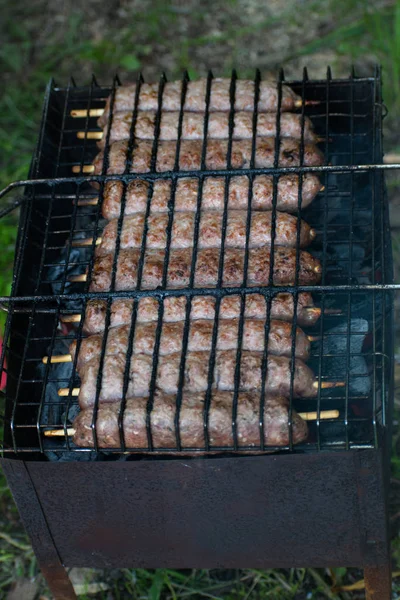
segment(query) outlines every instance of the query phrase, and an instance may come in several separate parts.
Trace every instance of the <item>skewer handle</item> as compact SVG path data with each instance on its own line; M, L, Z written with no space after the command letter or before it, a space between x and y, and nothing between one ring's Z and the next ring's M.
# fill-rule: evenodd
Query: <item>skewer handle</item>
M78 131L77 134L77 138L79 139L98 140L102 140L103 136L103 132L101 131L87 131L89 132L82 131Z
M84 118L88 116L91 117L98 117L102 116L104 112L104 108L99 108L101 109L75 109L71 110L70 115L71 117L76 118Z
M87 280L87 276L86 274L83 274L79 275L71 276L68 278L69 282L86 282Z
M54 430L45 430L44 432L44 436L47 437L64 437L65 435L65 430L63 429L56 429ZM67 428L67 437L72 436L76 433L74 428Z
M320 387L322 389L329 389L343 387L346 385L344 381L326 381L318 382L320 381L315 381L313 382L313 386L316 390Z
M61 322L66 323L79 323L81 320L81 315L79 314L71 314L69 315L65 315L60 317Z
M61 397L66 397L70 395L70 389L68 388L60 388L58 391L58 395ZM80 388L72 388L72 390L71 395L75 397L79 396Z
M310 342L316 342L321 340L322 338L322 336L318 336L308 335L307 337Z
M72 167L72 172L76 174L85 173L89 174L94 172L95 168L94 165L83 165L83 167L82 167L79 165L75 165L73 166Z
M319 418L321 420L335 419L339 417L339 411L337 410L328 410L324 411L320 411ZM315 411L310 411L312 412L308 412L298 413L301 418L306 421L313 421L318 419L318 413Z
M88 206L97 206L98 204L98 198L96 197L93 198L83 199L77 201L77 206L81 207Z
M47 364L49 363L54 364L72 362L72 358L71 354L66 354L64 355L60 355L44 356L42 359L43 364Z
M310 106L317 105L321 104L321 101L315 100L305 100L304 103L305 106ZM301 98L294 103L295 108L301 108L303 105L303 101Z

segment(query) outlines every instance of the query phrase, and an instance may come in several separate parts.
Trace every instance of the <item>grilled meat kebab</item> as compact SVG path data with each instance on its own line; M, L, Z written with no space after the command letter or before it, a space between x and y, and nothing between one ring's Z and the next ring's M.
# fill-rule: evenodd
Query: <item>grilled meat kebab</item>
M299 266L298 281L299 285L311 285L319 282L321 274L321 263L308 252L290 248L276 247L274 253L272 280L275 285L295 284L296 280L296 271L297 255L299 255ZM220 256L220 249L211 248L209 249L200 249L197 254L194 282L195 287L213 287L217 285ZM115 290L131 290L136 288L138 269L141 251L137 249L120 250L118 258L115 285ZM192 261L192 250L188 249L170 250L167 277L167 287L185 287L189 286ZM268 248L254 248L249 250L247 285L268 285L270 276L270 252ZM154 289L163 284L163 279L165 252L161 250L149 250L145 252L141 284L141 289ZM241 249L228 249L224 251L222 284L224 287L241 285L243 281L245 251ZM102 292L111 290L114 255L109 254L95 259L91 277L90 292Z
M292 353L292 323L271 319L268 330L268 350L270 354L290 357ZM211 351L214 325L214 321L210 319L199 319L189 322L188 351ZM182 350L185 321L163 322L159 348L160 355L165 356ZM266 333L264 319L245 319L243 323L243 337L241 346L244 350L263 351L265 346ZM152 355L155 348L157 321L151 321L146 323L138 323L135 328L132 348L134 354L141 353ZM239 319L221 319L218 328L218 334L216 346L217 350L237 350L239 329ZM126 325L109 329L106 342L105 353L111 355L127 353L131 327ZM93 358L101 355L103 340L103 335L93 335L82 340L80 345L77 364L78 368ZM304 360L309 359L310 343L304 332L297 327L295 333L295 356ZM70 352L74 360L77 347L77 343L75 339L70 346Z
M180 442L183 448L205 449L204 417L205 411L205 395L183 393L179 417ZM175 420L176 410L176 397L158 392L154 395L152 411L150 417L153 448L177 448ZM208 431L210 448L234 446L232 427L233 394L229 392L219 392L215 391L212 396L208 416ZM237 399L237 413L236 422L238 447L255 447L260 445L260 421L259 394L240 392ZM266 396L264 408L264 444L271 446L284 446L289 444L289 402L283 397ZM148 443L146 422L148 398L138 397L127 400L123 416L123 436L126 447L148 449ZM98 410L96 422L97 443L100 448L121 448L119 423L120 403L109 404L101 403ZM84 409L74 421L75 432L73 440L76 445L86 447L94 447L93 430L91 426L94 412L90 409ZM307 423L292 409L291 418L292 440L295 445L307 439Z
M127 358L125 353L106 355L102 364L100 398L104 402L115 402L123 397L125 372ZM128 370L128 386L125 397L142 396L150 396L154 357L150 354L138 353L132 355ZM189 392L204 392L208 387L210 351L193 351L186 354L183 375L183 390ZM291 358L268 354L265 386L265 392L290 397L291 381ZM238 386L239 391L261 390L262 382L263 352L242 350ZM158 357L155 388L169 394L177 394L179 385L181 358L181 351ZM212 380L214 389L232 392L235 388L235 379L237 355L237 350L216 351L215 363ZM79 368L80 381L79 404L81 408L92 407L96 399L97 381L99 374L99 359L97 355ZM316 397L317 389L314 385L314 375L310 368L300 359L296 359L293 382L293 397Z
M293 111L301 102L301 98L293 92L291 88L285 85L281 86L281 102L279 107L278 96L278 86L276 81L260 81L257 108L258 112L275 112L279 109L284 112ZM136 82L134 84L118 87L113 95L108 98L104 112L99 121L99 126L104 127L108 121L111 104L114 112L121 111L133 111L135 106ZM216 78L211 81L210 97L208 109L212 112L217 111L229 111L231 107L230 91L231 83L230 79ZM200 79L196 81L188 81L184 106L184 111L202 112L206 110L207 79ZM235 84L235 98L234 107L235 111L254 111L255 84L252 80L237 80ZM181 107L182 87L182 81L166 82L163 89L161 111L179 111ZM156 111L159 107L159 93L160 89L158 83L142 83L139 92L138 110L147 110Z
M252 211L248 244L248 248L256 248L271 245L272 230L274 225L274 245L279 246L304 248L312 242L315 236L314 230L304 221L292 215L278 212L274 216L271 211ZM201 211L197 242L198 249L211 248L221 248L221 243L224 212L216 211ZM195 212L182 212L174 218L171 231L170 249L192 248L194 244L195 222ZM224 248L246 248L246 232L248 217L247 211L228 211ZM146 216L142 213L124 217L119 245L120 249L141 248L143 241L143 234ZM146 249L165 249L167 242L167 234L169 219L168 213L154 213L147 218ZM118 219L114 219L107 224L102 232L100 245L96 249L96 256L104 256L115 251L118 227ZM298 239L298 220L300 230Z
M316 142L317 138L309 118L305 117L303 129L301 114L281 113L279 120L279 134L281 138L291 138L300 140L304 135L304 140L308 142ZM110 126L110 121L105 125L102 138L98 143L99 147L104 148L106 142L109 128L110 132L108 143L130 138L133 116L133 112L115 112ZM185 112L182 117L181 140L203 140L205 114ZM133 135L137 139L154 140L157 112L141 111L136 116ZM230 131L229 124L230 117L229 112L216 112L209 115L207 130L207 137L211 139L228 139ZM251 112L235 112L234 117L234 123L232 133L232 140L253 139L253 116ZM177 140L180 117L180 112L163 112L161 118L158 139L164 141ZM277 133L277 113L262 113L257 117L256 136L261 137L275 137Z
M124 199L125 205L124 214L128 215L145 212L149 200L151 213L168 212L168 203L173 199L174 212L196 211L199 205L202 210L213 210L220 211L224 209L226 185L225 179L221 177L209 177L204 180L201 192L201 204L199 204L199 183L197 178L180 178L177 183L175 192L172 198L171 181L159 179L155 181L151 190L149 182L138 179L129 182L126 188ZM299 176L291 174L282 176L277 179L276 204L276 209L285 212L297 212L300 199L302 208L306 208L310 204L321 189L321 184L319 180L314 174L307 173L303 175L301 189L301 199L299 195ZM273 176L259 175L254 178L252 189L251 210L269 210L273 209L274 193ZM118 218L122 212L121 201L123 195L124 187L122 181L107 181L104 187L104 195L102 203L102 215L108 220ZM227 208L246 210L249 204L249 179L245 176L231 177L229 184Z
M135 140L128 157L129 140L122 140L111 144L107 159L107 174L123 174L128 166L128 171L134 173L145 173L152 170L153 142L146 140ZM302 161L305 166L318 166L324 163L323 153L313 144L305 143L302 153L300 142L291 138L285 138L279 141L278 166L283 167L292 167L300 165L302 155ZM199 171L202 166L203 143L200 139L195 141L181 140L178 164L180 171ZM228 140L208 140L207 145L205 163L206 169L213 170L227 169ZM275 164L275 139L262 137L256 140L254 168L272 168ZM155 166L157 172L171 171L175 168L176 141L160 141L158 145ZM252 153L252 140L232 141L231 163L232 169L239 169L250 168ZM102 151L95 158L93 162L95 174L102 174L103 168L104 152Z
M83 331L89 335L104 332L107 312L107 301L102 299L92 299L87 302L84 320ZM288 321L293 320L294 310L293 295L288 293L279 293L272 298L270 306L270 318ZM319 313L315 308L311 294L303 292L298 295L297 310L297 323L301 326L312 326L318 321ZM109 327L131 324L133 300L121 298L113 300L111 305ZM170 322L180 321L185 319L187 300L186 296L166 297L163 303L163 322ZM211 296L196 296L192 299L190 315L190 320L215 318L215 299ZM267 303L263 295L255 294L246 294L244 317L255 319L264 319L267 314ZM157 299L152 297L142 297L138 302L136 321L140 323L158 320L159 308L159 303ZM237 319L240 315L241 300L237 294L221 298L219 314L219 319Z

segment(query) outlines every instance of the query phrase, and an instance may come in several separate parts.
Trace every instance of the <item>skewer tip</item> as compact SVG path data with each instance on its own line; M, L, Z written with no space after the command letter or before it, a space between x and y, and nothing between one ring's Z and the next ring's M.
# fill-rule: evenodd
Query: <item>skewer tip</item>
M45 430L44 432L44 436L47 437L62 437L66 434L69 438L69 436L73 436L75 433L75 429L73 428L67 428L66 433L64 429L49 430Z
M71 314L69 315L65 315L60 317L60 321L64 323L79 323L81 320L81 315L79 314Z
M42 359L43 364L48 364L49 362L52 364L64 363L68 362L72 362L72 358L71 354L64 354L66 355L62 355L44 356Z
M310 342L314 342L319 341L322 339L322 336L316 336L308 335L307 337Z
M89 116L90 117L98 117L102 116L104 112L104 108L100 108L102 109L74 109L70 111L70 116L74 118L84 118Z
M316 389L320 388L323 389L329 389L343 387L346 385L344 381L324 381L320 382L318 381L314 381L312 386Z
M60 388L58 391L58 395L61 397L65 397L70 395L70 388ZM80 389L81 388L72 388L71 393L71 395L75 397L79 395Z
M340 414L338 410L327 410L325 411L320 411L319 416L317 411L313 411L309 412L299 413L299 415L303 420L308 421L322 420L333 419L337 419Z
M342 310L340 309L330 309L328 308L324 310L324 314L331 315L340 315L342 314Z
M68 278L69 282L86 282L87 279L87 275L85 274L79 274L81 275L77 275L71 276Z
M306 307L305 310L309 313L314 314L320 316L321 314L321 308L317 307Z
M103 132L101 131L87 131L89 132L82 131L78 131L77 134L77 138L79 139L98 140L102 140L103 136Z
M317 105L321 104L321 101L315 100L305 100L304 103L302 99L298 99L300 100L296 100L294 103L295 108L302 108L303 104L306 106L310 106Z
M94 165L83 165L82 167L79 165L73 165L72 168L72 172L75 174L85 173L88 174L93 173L95 169Z
M89 206L97 206L98 202L98 198L96 196L95 198L78 200L76 204L80 207Z

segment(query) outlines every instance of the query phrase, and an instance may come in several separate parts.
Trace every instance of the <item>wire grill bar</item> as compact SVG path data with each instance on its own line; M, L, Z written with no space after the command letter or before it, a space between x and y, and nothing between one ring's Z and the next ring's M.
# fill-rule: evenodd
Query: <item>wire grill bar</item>
M109 448L109 454L154 452L283 451L308 451L379 446L386 424L392 343L387 333L391 291L400 287L391 281L391 259L386 237L388 225L382 173L399 165L382 165L380 71L374 77L334 80L329 68L325 80L311 81L305 68L301 81L286 82L281 70L277 85L276 133L273 168L255 168L258 112L261 78L257 70L254 80L253 128L249 166L240 170L231 166L238 75L233 70L229 90L229 132L225 169L207 169L208 128L214 79L211 71L207 78L200 171L180 171L181 138L189 78L186 72L181 82L175 161L172 171L160 173L156 171L166 77L160 79L149 173L130 173L143 77L138 77L132 111L125 169L121 175L107 175L110 158L110 135L119 81L116 77L110 87L99 87L94 77L88 88L76 86L72 78L66 88L49 85L39 142L30 180L12 183L0 196L25 188L21 219L12 295L0 300L8 313L1 363L8 374L5 417L4 450L16 452L97 452L101 450L97 431L103 376L108 368L108 340L115 302L121 298L132 302L117 421L119 448ZM290 294L293 304L287 443L279 446L266 442L265 409L268 403L266 387L269 375L268 349L271 329L272 303L279 293ZM189 448L182 442L182 412L185 407L185 381L195 301L206 296L215 299L209 350L206 356L207 373L201 419L204 437L202 448ZM90 428L93 442L90 447L75 447L67 434L78 405L72 391L79 386L78 358L84 335L85 314L89 301L105 299L105 316ZM167 300L184 299L183 324L175 409L173 418L174 448L162 447L154 440L153 424ZM145 418L147 446L132 448L126 442L124 423L131 382L130 364L134 356L142 299L153 298L157 306L153 354ZM241 437L239 408L247 303L256 293L264 298L264 346L261 357L257 412L258 442L247 447ZM216 446L210 433L215 371L219 354L218 344L224 299L238 296L237 333L231 407L231 444ZM300 294L304 292L312 292L322 317L306 332L318 340L312 343L310 364L319 381L345 379L346 387L334 390L318 388L314 398L295 399L296 338ZM293 281L280 287L274 285L279 184L281 177L294 173L298 178L295 269ZM215 287L197 287L204 184L219 177L225 183ZM271 243L267 278L259 285L249 285L248 278L254 187L257 176L272 176ZM176 209L179 182L196 179L197 189L187 287L168 288L174 228L181 216ZM148 182L142 237L138 255L136 284L131 289L117 290L129 185L136 181ZM247 178L248 186L241 283L225 287L224 276L231 182L234 177ZM107 200L107 186L114 181L122 185L111 273L111 291L92 292L91 285L95 271L96 242L103 230L102 208ZM160 180L168 183L166 238L160 287L144 289L155 189ZM302 99L298 166L279 167L282 93L288 83ZM71 165L90 165L96 151L95 141L86 134L96 128L89 110L101 108L110 95L109 126L106 131L104 160L101 175L70 177ZM318 232L311 251L321 260L321 285L302 283L300 254L301 216ZM305 117L310 117L323 141L325 165L305 166ZM295 413L304 410L318 413L306 442L296 445L293 436ZM303 183L308 172L319 175L324 188L310 206L304 208ZM64 365L40 364L43 356L65 352L74 338L78 347L72 362ZM60 439L45 438L44 430L61 426L65 435ZM323 421L320 412L331 408L339 410L339 419ZM72 119L71 110L86 107L85 119ZM62 324L62 315L77 315L77 325ZM86 282L72 284L69 278L87 271ZM57 397L56 390L65 385L69 392L66 398ZM96 204L80 207L80 200L99 198ZM85 248L73 245L82 238L91 240ZM333 308L341 314L326 313Z

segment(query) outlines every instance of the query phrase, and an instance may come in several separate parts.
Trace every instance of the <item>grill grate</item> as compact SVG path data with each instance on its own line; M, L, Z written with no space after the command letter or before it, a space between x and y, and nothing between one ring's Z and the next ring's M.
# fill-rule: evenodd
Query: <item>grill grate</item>
M26 189L22 200L12 295L0 300L8 312L2 355L8 379L4 416L4 452L46 453L49 458L93 456L90 448L75 447L66 432L77 411L77 402L71 391L79 385L76 364L42 365L42 356L68 352L68 343L76 338L80 347L86 305L92 298L105 298L107 306L92 422L94 450L98 451L96 424L112 302L120 297L134 300L123 385L123 398L127 396L139 299L152 296L158 302L158 324L156 332L146 422L148 446L144 448L127 448L122 425L126 400L121 401L119 420L120 447L103 453L115 457L128 450L133 455L156 450L175 454L183 449L191 452L318 451L381 446L383 434L389 424L392 342L392 266L382 162L382 102L379 70L374 77L333 80L329 68L326 80L310 81L306 70L301 81L287 82L302 99L301 117L300 167L279 167L279 135L275 142L274 167L255 168L257 109L261 79L258 71L255 77L252 150L248 169L232 169L232 141L237 74L231 73L227 169L206 170L207 133L213 76L210 72L207 79L201 171L182 171L179 160L185 99L189 78L185 73L182 82L175 164L172 172L156 173L162 102L166 78L160 79L150 173L131 173L129 158L123 175L107 175L109 139L118 77L110 87L100 87L94 78L89 87L77 87L73 79L65 89L49 83L38 146L31 168L30 180L12 185L11 190ZM316 398L293 399L295 342L292 336L288 445L281 447L264 445L264 392L260 392L259 423L259 445L246 447L240 444L237 418L246 298L259 293L265 298L265 345L262 358L262 390L267 376L267 360L272 300L281 291L292 295L295 308L302 291L311 292L323 315L307 333L321 338L313 344L310 365L319 381L345 381L345 387L332 390L319 388ZM298 195L299 215L319 233L310 251L322 261L321 285L299 285L300 254L297 250L294 285L273 286L278 185L279 177L294 172L301 182L308 172L319 174L324 189L309 207L302 209L302 185ZM208 356L208 380L203 414L204 448L183 448L179 426L193 297L210 296L216 300L211 349ZM166 298L183 295L186 303L175 417L176 448L154 447L151 420ZM240 304L232 412L232 445L216 448L209 437L209 415L222 299L232 295L240 296ZM217 285L212 288L196 288L195 276L204 182L211 177L223 178L225 186ZM167 281L173 225L180 214L174 210L178 182L185 177L199 180L189 283L184 289L167 289ZM136 291L115 291L128 182L138 179L150 182L138 268ZM273 191L270 265L267 286L250 286L247 281L253 186L256 175L272 175ZM95 244L105 225L100 213L107 181L122 181L123 190L112 269L112 292L90 292ZM238 175L249 179L242 285L223 287L223 271L228 215L230 181ZM167 212L166 245L161 285L153 290L142 289L148 224L155 182L161 178L172 183ZM72 167L89 165L97 152L95 141L86 135L96 128L96 118L73 119L70 110L102 108L111 93L110 117L102 175L71 177ZM305 116L312 119L325 156L325 167L303 166ZM317 412L317 420L310 424L308 442L293 445L292 410ZM144 79L138 78L127 155L133 150L140 89ZM278 110L275 128L279 134L283 80L283 71L278 78ZM61 315L81 314L79 325L60 324ZM62 438L44 438L44 430L61 427L66 435ZM321 410L339 409L339 419L320 420ZM69 278L87 271L87 282L73 283ZM89 246L78 248L71 242L91 238ZM56 394L60 387L69 387L70 394L64 398ZM98 203L83 207L79 203L97 198ZM300 241L300 217L297 221L297 248ZM296 309L291 332L297 331ZM12 204L1 216L16 208ZM97 181L97 191L90 185Z

